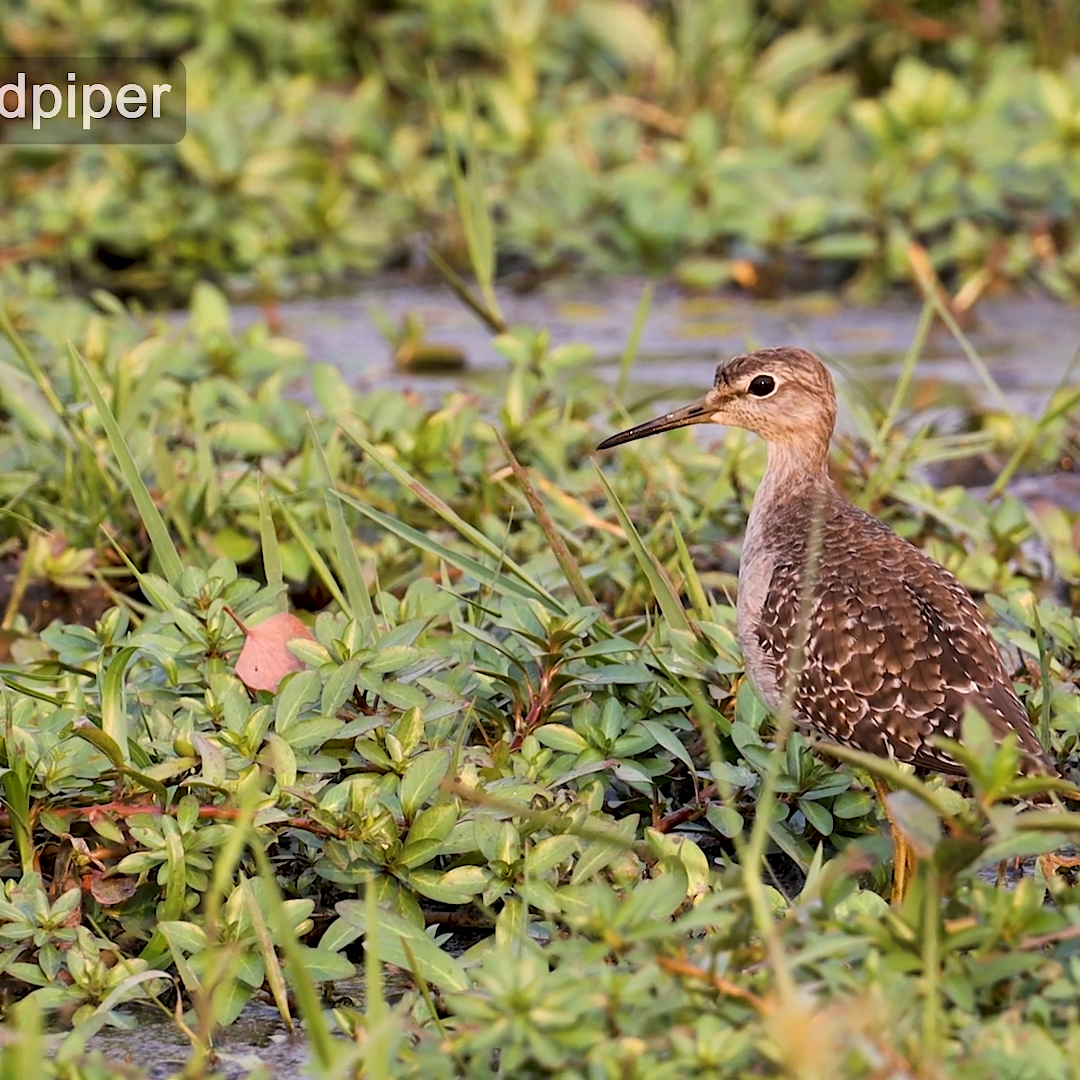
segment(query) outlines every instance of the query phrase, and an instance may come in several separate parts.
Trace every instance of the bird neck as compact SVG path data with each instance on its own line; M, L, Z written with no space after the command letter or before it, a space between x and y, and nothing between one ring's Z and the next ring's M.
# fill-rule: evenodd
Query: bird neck
M805 496L810 490L831 485L828 469L828 455L829 443L827 437L813 442L801 440L797 443L782 441L769 441L767 448L767 461L765 473L756 498L772 503L785 502L795 497Z
M805 441L797 445L774 442L768 442L766 470L754 496L747 523L742 552L743 563L751 575L756 561L793 542L791 537L803 534L810 535L814 523L835 492L827 467L828 442L810 454Z

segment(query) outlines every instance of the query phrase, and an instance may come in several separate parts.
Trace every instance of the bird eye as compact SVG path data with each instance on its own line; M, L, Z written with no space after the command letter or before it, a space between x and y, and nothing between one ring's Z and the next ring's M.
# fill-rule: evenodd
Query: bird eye
M770 396L776 390L776 381L771 375L758 375L751 380L748 389L750 394L762 398Z

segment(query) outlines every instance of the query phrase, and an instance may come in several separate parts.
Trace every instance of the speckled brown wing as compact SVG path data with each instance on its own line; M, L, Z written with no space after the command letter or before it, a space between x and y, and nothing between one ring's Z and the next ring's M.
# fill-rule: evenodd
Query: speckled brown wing
M821 546L828 551L809 611L805 656L793 703L796 717L835 741L932 770L955 774L963 771L956 760L931 742L935 735L956 739L968 704L978 707L998 739L1013 730L1025 755L1025 770L1056 772L1038 742L1027 713L1013 691L998 650L973 599L956 578L874 518L838 499L825 509ZM786 558L776 564L757 630L762 649L774 664L779 684L785 685L798 624L808 540L804 518L801 540L789 536L781 546Z

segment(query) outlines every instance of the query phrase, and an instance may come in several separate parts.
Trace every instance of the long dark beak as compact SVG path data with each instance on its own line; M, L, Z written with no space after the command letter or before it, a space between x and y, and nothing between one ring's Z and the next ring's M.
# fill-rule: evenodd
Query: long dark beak
M710 422L716 410L715 403L711 403L707 397L698 401L609 437L598 444L597 450L603 450L659 433L681 427Z

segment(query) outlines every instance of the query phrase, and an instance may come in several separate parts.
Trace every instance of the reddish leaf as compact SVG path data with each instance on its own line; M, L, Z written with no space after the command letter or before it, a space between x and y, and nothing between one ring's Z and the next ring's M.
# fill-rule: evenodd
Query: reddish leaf
M237 675L249 689L276 692L281 681L287 674L303 670L305 665L287 647L289 642L296 639L314 640L313 636L301 621L290 613L278 613L254 626L245 628L245 643L238 658L235 670Z

